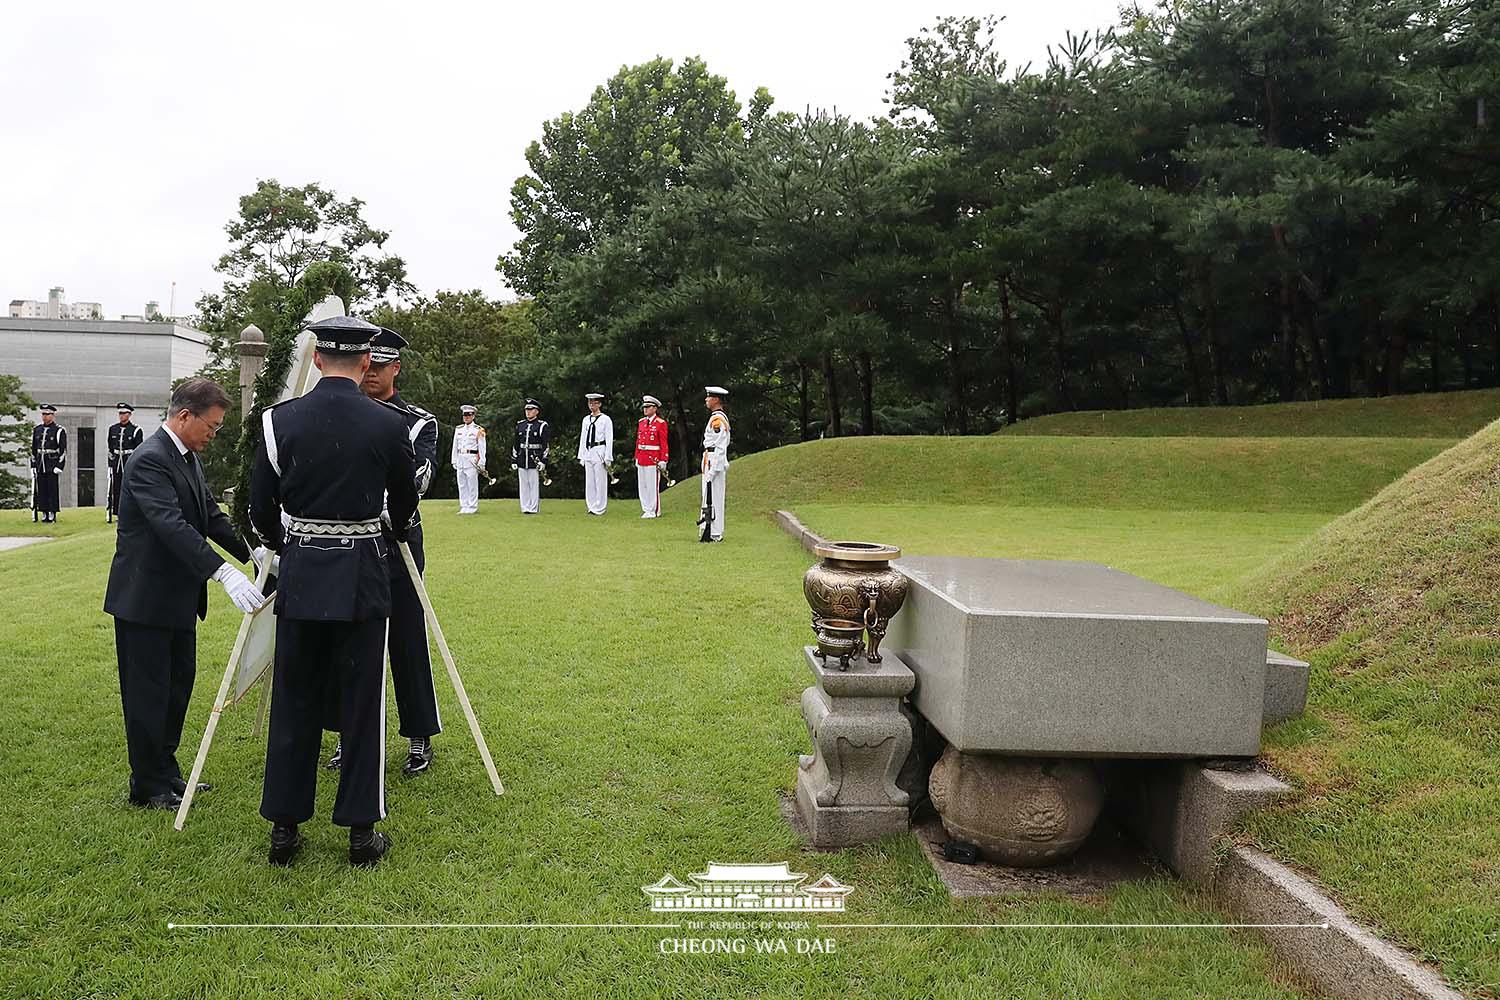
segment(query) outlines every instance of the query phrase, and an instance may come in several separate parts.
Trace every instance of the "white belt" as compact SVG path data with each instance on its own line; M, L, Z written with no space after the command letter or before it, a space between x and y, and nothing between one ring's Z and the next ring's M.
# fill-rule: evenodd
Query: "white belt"
M288 533L301 537L373 537L381 534L381 522L379 518L359 520L314 519L291 516L287 528Z
M661 446L657 445L649 445L641 444L637 446L639 450L652 451L657 451L661 450Z
M539 443L529 443L521 445L524 449L534 450L541 449L545 446Z

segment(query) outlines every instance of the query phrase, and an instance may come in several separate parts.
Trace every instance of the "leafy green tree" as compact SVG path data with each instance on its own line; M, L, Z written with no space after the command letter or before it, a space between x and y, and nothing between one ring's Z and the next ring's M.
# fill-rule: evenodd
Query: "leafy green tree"
M350 272L354 283L349 309L353 312L390 293L400 298L414 294L403 259L384 250L390 233L373 227L363 217L364 202L357 198L340 199L335 192L315 182L302 186L286 186L273 179L258 181L255 191L240 198L238 214L225 225L231 248L219 259L215 269L226 277L221 292L206 294L196 303L202 328L219 336L214 345L223 363L233 363L232 346L242 328L252 322L264 329L274 323L281 305L312 265L322 262L337 264Z
M36 409L36 402L22 390L20 376L0 373L0 508L11 509L27 507L30 493L30 482L7 470L11 466L24 466L29 463L32 427L31 419Z

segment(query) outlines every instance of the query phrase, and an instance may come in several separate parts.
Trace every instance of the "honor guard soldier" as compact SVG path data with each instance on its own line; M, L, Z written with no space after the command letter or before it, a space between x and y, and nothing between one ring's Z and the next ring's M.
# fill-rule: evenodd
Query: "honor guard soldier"
M578 446L578 459L585 472L585 489L587 512L592 515L602 515L606 512L608 497L609 467L613 460L613 428L611 418L602 412L602 393L586 393L589 412L584 418Z
M112 521L119 510L120 491L126 461L143 442L143 431L132 422L133 405L121 401L117 406L119 422L108 429L107 444L109 456L109 486L107 514L107 521Z
M476 421L476 408L469 403L461 407L462 423L455 429L450 458L456 473L459 496L459 514L472 514L478 512L479 483L480 471L484 469L486 458L486 431Z
M408 569L393 537L387 537L387 560L391 583L391 608L387 644L396 698L400 734L410 742L403 773L410 776L427 771L433 758L431 738L441 731L424 611ZM432 414L403 400L395 387L401 369L400 349L408 343L399 333L383 327L371 339L371 364L360 386L368 397L388 404L401 411L415 455L414 485L419 498L428 491L437 462L437 423ZM420 511L416 511L408 525L407 542L420 573L426 569ZM326 767L338 770L342 761L342 740Z
M701 527L700 542L719 542L723 540L725 513L724 507L726 478L729 462L730 424L722 403L729 393L720 386L706 386L705 404L709 412L703 439L702 478L702 509L699 523Z
M641 516L646 519L660 517L660 479L667 474L669 455L668 423L657 415L661 402L654 396L644 395L642 401L643 416L638 422L635 452L640 502L643 512Z
M526 398L524 406L525 418L517 423L511 456L512 468L517 471L520 508L523 514L539 514L540 484L549 457L551 432L549 424L540 418L540 405L534 398Z
M44 523L55 523L60 506L60 475L66 466L67 448L67 434L65 428L55 423L56 406L44 403L39 409L42 421L32 429L30 464L34 475L33 512L40 512Z
M252 524L270 549L281 552L275 606L277 618L271 711L261 814L273 824L269 860L274 865L289 865L302 845L297 826L313 816L325 708L336 711L343 749L332 822L350 828L350 863L375 865L390 847L389 837L373 828L386 814L384 790L384 646L392 603L388 538L382 530L382 507L387 508L391 536L404 541L417 508L416 471L405 414L362 394L359 386L370 363L370 338L379 328L353 317L331 317L308 327L317 336L314 361L323 376L308 393L262 411L262 439L252 471L249 503Z

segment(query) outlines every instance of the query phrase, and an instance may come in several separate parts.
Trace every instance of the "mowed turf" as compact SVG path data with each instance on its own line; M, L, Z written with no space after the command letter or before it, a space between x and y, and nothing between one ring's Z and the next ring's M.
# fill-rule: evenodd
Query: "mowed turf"
M1250 820L1250 832L1265 849L1312 871L1360 914L1439 963L1451 978L1479 995L1500 996L1500 465L1500 424L1494 424L1407 475L1234 588L1236 602L1269 615L1281 643L1312 661L1310 715L1268 732L1268 756L1301 788L1299 798Z
M511 996L1008 997L1276 997L1293 995L1254 938L1215 929L1103 930L838 929L838 917L787 937L832 937L836 950L826 955L662 955L662 939L737 935L639 928L169 930L170 923L636 923L656 921L639 889L669 872L684 880L710 862L783 861L814 878L826 871L855 888L844 923L1212 923L1225 917L1167 878L1123 888L1097 900L950 901L909 836L827 855L802 852L778 810L808 741L798 707L807 616L799 584L809 558L764 519L731 505L728 542L710 547L694 542L693 499L673 490L663 520L644 523L619 500L605 519L585 517L580 503L545 501L541 518L520 518L513 502L485 502L478 517L458 518L452 501L427 504L431 591L508 790L493 797L446 682L439 685L445 727L432 773L388 784L394 853L374 872L348 868L343 833L328 824L334 784L324 779L305 855L286 872L265 865L267 825L256 815L265 739L252 736L253 705L226 713L205 776L217 786L199 799L184 833L173 832L168 815L129 809L110 620L98 610L113 539L106 528L0 555L0 681L6 696L0 748L11 765L0 814L0 995L7 997ZM199 632L199 677L182 754L185 767L203 727L236 621L216 585L210 619ZM387 760L394 775L403 752L391 717Z
M1445 449L1453 440L1436 438L1085 438L987 436L983 437L865 437L824 440L788 446L735 459L729 473L729 488L740 503L756 510L810 504L917 504L1148 510L1257 511L1271 513L1341 513L1358 505L1409 469Z
M1440 393L1415 394L1363 399L1341 399L1245 406L1174 407L1058 413L1021 421L999 432L1008 436L1049 435L1122 437L1141 436L1232 437L1236 436L1363 437L1423 437L1456 439L1466 437L1500 416L1500 388Z

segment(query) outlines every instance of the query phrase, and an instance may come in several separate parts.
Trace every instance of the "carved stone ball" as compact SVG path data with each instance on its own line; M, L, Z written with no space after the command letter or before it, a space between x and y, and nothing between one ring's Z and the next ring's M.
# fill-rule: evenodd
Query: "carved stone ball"
M1080 847L1094 827L1103 803L1103 787L1092 764L1087 760L1052 758L1023 758L961 753L949 746L929 776L929 795L951 837L977 844L987 861L1019 867L1042 867L1068 858Z

